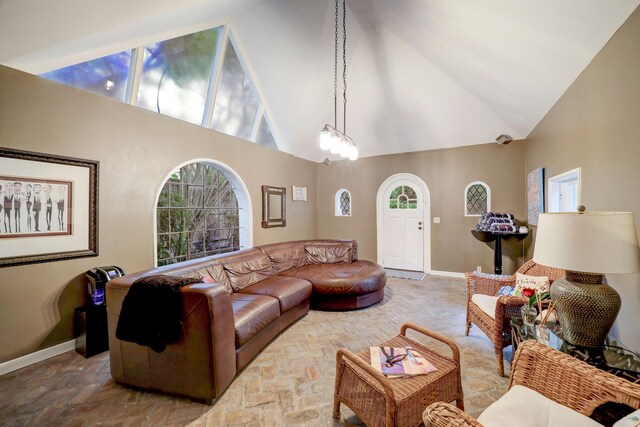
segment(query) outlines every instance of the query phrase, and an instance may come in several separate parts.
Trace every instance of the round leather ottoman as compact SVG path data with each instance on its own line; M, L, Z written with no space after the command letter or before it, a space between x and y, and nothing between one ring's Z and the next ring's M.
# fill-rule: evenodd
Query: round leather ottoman
M320 264L314 264L292 269L292 276L307 280L312 283L313 290L311 298L311 308L318 310L351 310L370 306L382 300L384 293L384 287L386 283L386 272L380 265L366 260L359 260L352 263Z

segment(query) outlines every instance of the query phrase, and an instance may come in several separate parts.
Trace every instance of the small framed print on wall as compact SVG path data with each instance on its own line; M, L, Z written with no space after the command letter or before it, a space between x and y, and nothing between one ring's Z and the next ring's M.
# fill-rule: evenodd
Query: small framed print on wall
M0 255L0 267L61 260L81 257L96 256L98 252L97 217L99 162L0 147Z
M294 185L293 187L292 185L292 200L295 201L307 201L307 188L305 187L299 187Z

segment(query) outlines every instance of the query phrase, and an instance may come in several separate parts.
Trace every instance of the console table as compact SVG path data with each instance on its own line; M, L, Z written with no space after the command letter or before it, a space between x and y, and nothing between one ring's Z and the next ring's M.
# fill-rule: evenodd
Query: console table
M529 233L513 233L495 232L476 230L471 230L472 235L479 241L487 243L495 241L494 252L494 274L502 274L502 239L515 239L516 241L520 241L527 237Z
M574 357L598 368L633 382L640 384L640 356L628 349L622 344L608 337L602 347L596 348L589 348L577 346L564 341L562 337L562 332L559 322L549 328L549 346ZM531 339L539 339L536 334L539 324L532 326L525 325L520 317L513 317L511 321L511 332L514 355L518 345L524 340Z

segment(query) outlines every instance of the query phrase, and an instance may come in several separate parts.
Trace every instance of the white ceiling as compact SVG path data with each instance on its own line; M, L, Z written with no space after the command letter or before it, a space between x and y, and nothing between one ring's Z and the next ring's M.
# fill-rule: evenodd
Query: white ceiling
M348 102L347 133L356 140L362 156L367 156L488 143L504 132L517 139L525 138L638 5L640 0L348 0ZM167 0L110 1L76 0L57 2L0 0L0 63L32 73L39 73L140 45L229 22L266 106L281 150L318 162L327 155L318 149L317 136L325 123L333 123L333 54L334 4L332 0Z

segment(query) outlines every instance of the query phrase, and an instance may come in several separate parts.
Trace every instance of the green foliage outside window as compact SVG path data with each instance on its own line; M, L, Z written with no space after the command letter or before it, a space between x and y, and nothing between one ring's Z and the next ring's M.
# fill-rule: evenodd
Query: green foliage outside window
M167 181L159 196L157 210L157 242L158 266L186 260L239 249L239 205L234 190L225 175L210 165L202 163L192 163L181 168L173 173Z

